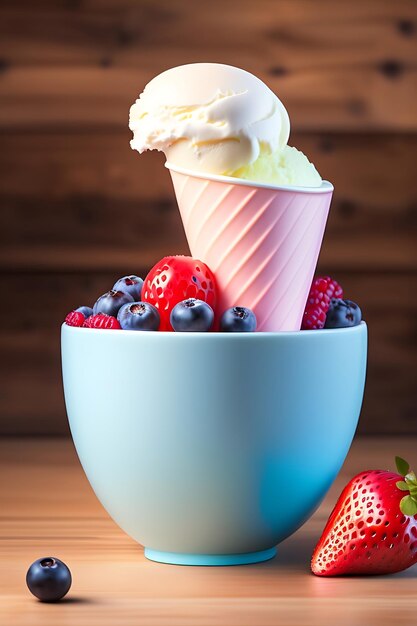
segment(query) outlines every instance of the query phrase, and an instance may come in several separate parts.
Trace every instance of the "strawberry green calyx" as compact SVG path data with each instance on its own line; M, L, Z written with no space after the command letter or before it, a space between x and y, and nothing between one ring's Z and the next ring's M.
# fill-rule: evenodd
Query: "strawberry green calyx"
M417 514L417 479L416 474L412 471L410 471L410 466L405 460L400 457L395 457L396 466L399 474L405 479L396 483L397 488L405 492L410 492L402 498L400 502L400 509L403 514L409 516L413 516Z

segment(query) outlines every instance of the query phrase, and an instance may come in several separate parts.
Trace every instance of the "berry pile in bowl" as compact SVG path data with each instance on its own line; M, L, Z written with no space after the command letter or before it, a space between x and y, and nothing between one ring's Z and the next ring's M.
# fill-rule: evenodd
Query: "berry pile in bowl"
M95 329L147 331L207 332L218 328L222 332L255 332L258 325L254 312L238 303L225 311L218 311L218 290L214 274L205 263L187 256L168 256L159 261L150 271L144 280L136 275L128 275L117 280L111 289L97 299L92 308L88 306L80 306L66 316L65 323L70 326ZM339 328L357 326L362 318L360 307L351 300L343 299L343 288L329 276L315 278L310 290L302 323L302 330L316 330L326 328Z

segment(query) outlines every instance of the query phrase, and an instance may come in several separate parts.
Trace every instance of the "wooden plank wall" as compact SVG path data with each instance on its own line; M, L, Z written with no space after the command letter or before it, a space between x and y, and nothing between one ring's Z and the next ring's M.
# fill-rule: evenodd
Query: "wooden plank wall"
M141 274L164 254L188 252L168 175L159 154L138 155L129 149L128 108L148 80L167 67L187 62L209 60L240 65L264 79L284 100L292 118L292 143L306 152L324 176L334 182L336 190L319 270L336 276L344 284L346 294L361 304L370 328L369 374L360 432L365 433L417 433L416 351L417 337L417 87L417 4L415 0L212 0L208 3L183 0L21 0L3 0L0 11L0 126L3 144L0 153L0 276L2 299L0 310L0 434L51 434L68 433L60 380L59 326L67 311L78 304L90 303L122 274L133 272ZM346 363L346 377L353 365Z

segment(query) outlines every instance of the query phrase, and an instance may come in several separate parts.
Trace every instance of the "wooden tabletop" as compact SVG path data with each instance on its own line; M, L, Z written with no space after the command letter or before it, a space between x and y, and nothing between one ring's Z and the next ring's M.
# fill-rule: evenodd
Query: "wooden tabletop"
M280 547L277 558L265 564L226 568L198 568L161 565L145 560L142 549L113 523L95 497L81 469L71 441L63 439L2 439L0 443L0 624L7 626L67 625L86 626L276 626L334 626L410 625L417 623L416 567L394 576L319 579L309 572L309 557L341 486L357 471L379 467L392 467L394 453L415 460L416 440L370 439L356 440L340 476L320 509L306 525ZM70 566L74 583L67 599L58 604L47 605L34 600L25 586L25 572L33 560L46 555L58 556Z

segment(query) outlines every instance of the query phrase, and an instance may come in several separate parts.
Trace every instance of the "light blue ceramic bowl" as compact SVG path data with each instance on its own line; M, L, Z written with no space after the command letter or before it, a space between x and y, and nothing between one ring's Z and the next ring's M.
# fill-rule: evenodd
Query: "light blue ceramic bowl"
M239 334L215 333L171 333L115 331L62 327L62 353L65 396L71 430L81 463L98 498L119 526L144 546L148 559L179 564L222 565L263 561L275 555L276 545L296 530L314 512L342 466L354 434L361 407L366 372L367 328L365 324L348 329L295 332Z

